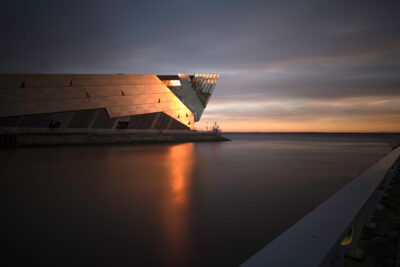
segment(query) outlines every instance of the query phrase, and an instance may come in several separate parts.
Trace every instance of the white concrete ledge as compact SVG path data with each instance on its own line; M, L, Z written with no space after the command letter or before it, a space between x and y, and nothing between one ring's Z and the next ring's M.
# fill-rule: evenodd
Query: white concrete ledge
M378 202L376 198L380 198L382 190L387 187L392 174L389 170L399 157L400 153L400 147L398 147L351 182L307 215L268 245L242 264L243 267L270 266L286 266L290 267L297 266L311 267L314 266L336 266L340 265L344 254L351 246L342 246L341 242L350 229L354 226L355 232L359 232L370 216L371 211ZM357 236L355 233L353 243L357 242Z

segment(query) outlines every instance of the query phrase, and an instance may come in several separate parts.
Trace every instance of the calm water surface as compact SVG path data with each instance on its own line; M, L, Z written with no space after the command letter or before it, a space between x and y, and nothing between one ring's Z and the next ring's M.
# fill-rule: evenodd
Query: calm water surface
M235 266L243 262L326 199L391 150L390 144L400 139L394 135L259 134L234 134L229 136L234 141L218 143L188 143L184 144L35 148L0 151L1 207L2 212L1 231L5 259L15 262L50 264L57 266L82 265L149 266Z

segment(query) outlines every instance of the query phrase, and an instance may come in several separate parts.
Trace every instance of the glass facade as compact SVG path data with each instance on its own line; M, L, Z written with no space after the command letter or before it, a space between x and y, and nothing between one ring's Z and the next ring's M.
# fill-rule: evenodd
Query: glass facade
M178 74L177 76L171 75L162 75L158 76L162 81L194 114L194 121L199 121L202 114L211 96L220 76L219 74L196 74L192 75L182 74Z

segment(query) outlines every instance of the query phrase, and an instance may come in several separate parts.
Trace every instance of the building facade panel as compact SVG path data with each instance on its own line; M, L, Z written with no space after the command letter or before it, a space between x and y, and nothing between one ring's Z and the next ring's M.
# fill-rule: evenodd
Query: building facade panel
M172 127L176 129L194 129L194 122L198 120L205 106L200 97L196 92L194 87L188 87L191 75L172 75L163 77L179 78L184 84L188 82L181 91L186 92L179 94L171 89L168 84L175 85L176 81L161 81L158 76L150 74L65 74L0 74L0 127L44 127L93 128L134 127L131 125L145 125L150 128L161 129ZM199 102L202 106L201 111L198 107ZM148 116L144 114L154 114Z
M16 116L12 117L6 117L0 118L0 127L17 127L17 125L20 119L20 117Z
M106 109L100 109L98 112L98 114L91 128L98 129L108 129L112 128L115 122L116 118L110 118L105 110Z
M70 112L66 112L52 113L52 121L60 123L59 124L59 128L68 128L76 112L74 111L68 111Z
M22 117L20 121L19 122L19 127L36 128L47 128L49 125L52 119L50 114L38 114L36 115L30 115Z

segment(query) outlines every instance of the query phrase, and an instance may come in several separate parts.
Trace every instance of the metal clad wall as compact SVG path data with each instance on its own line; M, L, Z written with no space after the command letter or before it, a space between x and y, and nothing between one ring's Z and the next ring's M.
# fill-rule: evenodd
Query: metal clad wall
M92 128L97 129L108 129L112 128L114 124L116 119L114 118L110 118L104 109L100 109L102 110L99 110L99 114L98 114L96 119L93 125L92 124Z
M0 118L0 127L16 127L18 122L19 122L20 117L18 116L14 116L16 117L10 117Z
M148 113L163 112L193 129L194 125L193 113L154 75L147 74L143 75L131 74L52 74L0 74L0 117L6 117L65 112L105 108L110 118L115 118ZM75 115L71 122L72 126L82 126L88 124L85 122L77 122L79 115ZM97 118L92 127L97 127ZM187 113L188 117L182 116Z
M89 125L92 119L95 114L96 110L84 110L80 111L77 111L74 115L69 125L69 128L88 128Z
M180 124L182 123L179 123L175 120L173 120L168 129L171 130L185 130L185 127L187 126Z
M179 96L182 100L194 114L195 118L195 121L199 121L202 114L205 108L204 104L201 102L193 87L192 86L189 75L181 74L179 76L182 87L182 89Z
M151 126L155 118L157 113L152 113L148 114L144 114L132 116L130 120L127 128L130 129L150 129Z
M60 123L60 128L68 128L75 114L75 112L73 111L71 112L67 112L53 113L52 116L52 120L56 121Z
M51 121L51 115L49 114L41 114L37 115L32 115L24 116L19 124L19 127L28 127L43 128L47 128L49 125Z

